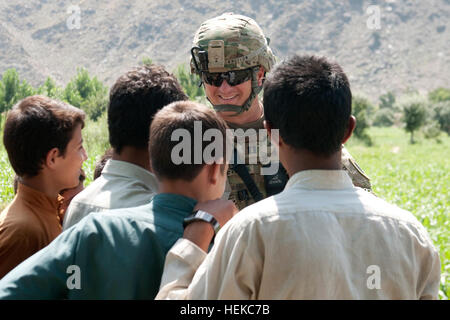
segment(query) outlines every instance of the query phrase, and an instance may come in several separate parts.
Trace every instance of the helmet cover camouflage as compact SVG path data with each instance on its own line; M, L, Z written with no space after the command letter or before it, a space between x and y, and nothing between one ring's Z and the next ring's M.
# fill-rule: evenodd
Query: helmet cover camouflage
M208 54L208 70L201 70L211 72L224 72L234 70L241 70L257 66L262 66L266 72L270 71L275 62L275 57L268 45L268 40L264 35L261 29L255 21L248 17L231 13L226 13L222 15L208 20L201 24L195 35L193 43L193 47L206 51ZM196 61L191 56L191 73L200 73L195 64L201 65L197 54L193 51Z

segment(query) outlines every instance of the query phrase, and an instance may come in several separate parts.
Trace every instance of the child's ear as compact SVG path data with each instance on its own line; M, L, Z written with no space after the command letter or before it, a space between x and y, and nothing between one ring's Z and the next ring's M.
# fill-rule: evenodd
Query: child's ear
M347 129L344 137L342 141L342 145L343 144L348 141L349 138L351 137L354 130L356 126L356 119L352 114L349 119Z
M209 182L212 184L216 184L220 176L221 172L220 167L221 169L221 165L217 163L213 163L209 165L207 165L209 168Z
M271 143L275 143L280 147L284 142L280 136L279 137L279 132L276 133L274 137L274 140L272 140L272 128L270 124L265 120L264 119L263 124L264 128L266 129L269 137L270 140L271 138ZM273 141L276 140L278 141ZM276 128L275 130L277 130Z
M60 153L58 148L53 148L46 154L45 164L47 167L52 168L56 165L56 161L59 156L60 158Z

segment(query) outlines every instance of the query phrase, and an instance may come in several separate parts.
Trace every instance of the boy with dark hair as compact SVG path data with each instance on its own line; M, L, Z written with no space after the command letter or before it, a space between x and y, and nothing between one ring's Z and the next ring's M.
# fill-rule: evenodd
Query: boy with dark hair
M174 75L167 72L162 66L150 65L135 68L119 77L111 89L108 110L108 120L109 140L113 149L111 158L105 165L99 178L94 181L84 190L73 199L65 215L63 229L67 229L75 224L91 212L98 212L111 209L132 207L147 204L157 192L158 185L150 167L148 149L149 129L152 119L156 112L171 102L188 99Z
M106 151L105 152L97 162L96 162L93 176L93 180L95 180L100 177L103 170L107 162L107 161L111 159L113 155L113 149L111 148Z
M218 227L232 216L223 215L216 223L208 214L197 212L191 216L197 203L220 198L225 188L226 174L226 166L218 151L208 163L202 158L202 163L165 163L166 159L172 160L171 138L177 130L185 130L193 138L195 123L201 123L200 133L202 137L208 130L213 129L218 137L225 142L226 132L226 124L210 108L191 102L175 102L164 108L155 115L150 132L150 151L152 167L155 173L160 179L160 191L149 204L133 208L111 210L90 215L63 233L49 246L36 254L20 265L0 281L0 299L153 299L158 291L166 253L175 242L183 233L183 220L196 221L203 219L204 223L211 223ZM219 205L226 208L230 215L237 210L231 201L220 200ZM196 148L192 142L185 151L193 155ZM173 176L171 171L180 169L187 174ZM202 144L199 151L203 154L208 145ZM73 270L67 274L66 270ZM67 269L74 266L78 268Z
M160 291L157 298L218 299L437 299L440 279L440 263L438 253L424 228L411 213L389 204L363 189L354 186L348 173L341 168L341 147L350 137L355 127L355 119L351 114L351 92L347 78L338 64L313 56L295 56L277 67L268 78L264 87L265 128L271 133L275 129L279 129L279 141L271 140L278 145L280 159L290 178L283 192L249 206L232 218L219 232L210 253L205 254L214 233L208 224L192 223L186 227L184 235L168 253ZM226 211L213 201L200 207L218 219Z
M61 224L58 213L58 195L61 189L74 188L78 184L82 165L87 156L83 146L81 131L84 126L85 115L83 111L67 104L42 96L31 96L17 103L8 114L4 129L3 141L8 154L9 160L15 172L20 178L17 182L17 193L13 201L4 210L0 215L0 278L24 260L47 245L61 233Z

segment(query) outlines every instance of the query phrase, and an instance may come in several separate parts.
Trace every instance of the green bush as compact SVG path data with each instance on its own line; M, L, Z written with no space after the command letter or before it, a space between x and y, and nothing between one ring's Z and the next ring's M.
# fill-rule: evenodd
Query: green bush
M185 65L181 64L177 68L174 73L183 88L185 92L191 100L199 100L199 98L204 96L204 92L202 87L199 87L200 80L198 76L190 73L187 69Z
M434 121L432 122L431 122L425 126L423 131L425 139L435 139L436 141L440 141L439 138L439 137L441 133L440 127L438 122Z
M11 109L14 104L24 98L28 96L32 95L36 93L34 88L24 80L21 83L17 70L13 68L5 71L2 76L2 80L0 82L0 113Z
M143 65L149 65L153 64L153 63L152 59L146 56L144 56L141 61L140 64Z
M374 108L372 104L366 98L359 96L354 96L352 102L352 113L356 118L356 126L354 131L354 135L366 143L366 145L371 145L372 141L370 137L367 133L367 130L370 126L369 114L373 112Z
M433 102L437 102L450 101L450 89L444 88L440 87L442 88L438 88L430 92L428 95L429 100Z
M82 68L77 70L77 75L70 81L64 89L58 86L52 78L48 76L43 85L35 90L26 80L20 81L19 75L16 69L10 69L5 71L0 82L0 113L11 109L13 105L23 98L36 94L44 95L54 99L62 100L85 111L89 118L95 121L105 112L108 102L108 89L104 84L95 77L91 77L86 69Z
M394 112L390 109L386 108L385 108L378 110L375 114L375 119L374 117L373 125L379 127L389 127L393 125L395 120L395 116Z
M107 94L108 90L106 86L95 77L91 78L87 70L83 68L77 70L77 75L69 82L64 90L63 96L65 101L85 111L89 118L96 121L106 109L108 99Z
M380 103L379 104L380 109L391 109L394 107L395 103L395 95L390 91L380 96L379 99Z
M438 103L433 106L433 119L437 121L441 130L445 132L449 135L450 135L450 101L444 101Z
M60 100L64 100L64 91L61 87L57 86L56 82L50 77L47 77L47 78L43 85L38 88L37 90L37 94L45 95L46 96L51 98Z
M101 117L106 111L109 99L108 98L103 92L96 92L95 96L91 96L83 103L83 107L82 107L88 116L88 117L94 121L97 121L99 117Z

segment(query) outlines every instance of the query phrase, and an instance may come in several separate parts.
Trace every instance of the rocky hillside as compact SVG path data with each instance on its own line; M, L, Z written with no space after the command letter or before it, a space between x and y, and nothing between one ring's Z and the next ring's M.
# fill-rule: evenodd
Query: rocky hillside
M52 76L61 84L65 84L76 72L77 67L85 67L109 85L123 72L146 56L173 69L177 64L188 61L189 51L194 32L203 20L230 11L247 15L256 19L271 40L271 45L278 57L284 57L294 53L314 53L333 57L342 65L349 76L354 91L363 93L375 101L379 95L389 90L399 93L410 87L425 91L441 86L450 87L450 0L410 1L368 1L358 0L338 1L316 0L251 0L247 1L189 0L139 0L131 2L116 0L58 0L2 0L0 4L0 73L11 67L17 68L22 76L35 85L41 84L48 75ZM376 5L375 9L366 9L371 5ZM376 13L380 13L378 26Z

